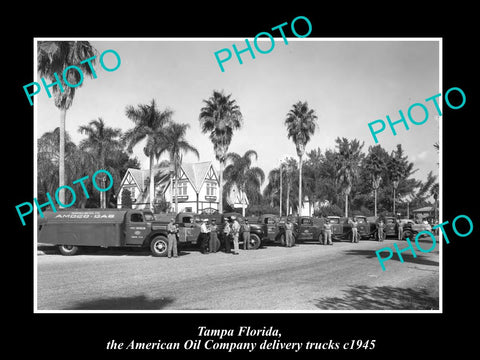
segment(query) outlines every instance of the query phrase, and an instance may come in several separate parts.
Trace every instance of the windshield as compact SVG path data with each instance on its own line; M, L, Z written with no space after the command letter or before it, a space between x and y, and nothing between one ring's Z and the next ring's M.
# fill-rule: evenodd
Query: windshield
M155 219L152 213L148 212L144 212L144 215L145 221L154 221Z
M331 218L329 219L330 223L335 224L339 224L339 220L341 219L338 218Z

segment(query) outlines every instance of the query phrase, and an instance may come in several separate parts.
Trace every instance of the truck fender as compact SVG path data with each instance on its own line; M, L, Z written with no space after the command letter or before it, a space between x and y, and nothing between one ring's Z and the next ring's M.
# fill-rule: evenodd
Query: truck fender
M150 233L145 239L142 245L144 247L149 247L152 239L159 235L163 236L168 239L168 235L166 231L158 231L158 230Z

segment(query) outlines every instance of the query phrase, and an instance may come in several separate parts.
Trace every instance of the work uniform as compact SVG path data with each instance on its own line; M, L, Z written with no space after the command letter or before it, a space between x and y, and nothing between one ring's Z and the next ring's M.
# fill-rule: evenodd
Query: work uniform
M403 236L403 226L401 222L399 220L398 225L398 240L401 240Z
M207 254L208 244L209 235L209 231L208 229L205 221L203 221L200 227L200 231L201 243L200 245L202 254Z
M233 239L234 250L234 254L239 254L239 241L240 225L237 220L234 220L233 225L232 223L231 231Z
M358 224L357 221L353 221L352 224L352 242L354 243L358 243L358 227L357 229Z
M378 240L380 241L384 241L384 225L382 221L381 220L378 226Z
M285 226L285 233L286 247L292 247L293 243L293 225L291 222L287 222Z
M217 230L217 226L213 221L210 225L210 229L209 248L209 252L212 253L216 252L217 243L218 241Z
M244 250L246 250L249 248L250 238L250 226L247 221L244 225L243 223L242 231L244 244Z
M225 244L225 252L230 253L231 251L230 240L231 242L231 228L230 224L226 219L223 231L223 236Z
M177 257L178 256L177 249L177 244L176 235L178 231L177 227L174 223L170 222L167 226L168 238L167 250L167 254L168 258L171 258L173 252L173 257Z
M328 222L327 221L324 225L324 236L325 240L324 241L324 245L333 245L332 240L331 224Z

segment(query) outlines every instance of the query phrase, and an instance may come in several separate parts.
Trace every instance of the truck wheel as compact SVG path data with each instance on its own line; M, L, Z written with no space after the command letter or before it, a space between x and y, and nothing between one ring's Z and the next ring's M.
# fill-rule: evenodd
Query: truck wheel
M158 257L162 257L167 255L167 250L168 244L167 239L162 236L156 236L150 243L150 249L153 256Z
M78 246L72 245L59 245L58 248L61 254L65 256L72 256L78 253L79 249Z
M404 231L402 235L402 240L406 239L407 238L411 238L413 237L413 233L412 232L407 230L408 231Z
M252 249L255 250L259 248L261 244L261 239L255 234L251 234L250 237L250 241L248 245L248 249Z

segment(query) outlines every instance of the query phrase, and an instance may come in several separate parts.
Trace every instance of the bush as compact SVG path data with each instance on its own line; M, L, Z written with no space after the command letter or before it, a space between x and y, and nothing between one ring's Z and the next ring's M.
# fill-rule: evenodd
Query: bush
M334 216L343 216L344 212L338 205L334 204L333 205L329 205L321 207L317 210L315 210L314 215L315 216L319 217Z
M130 209L132 208L132 204L131 193L128 189L123 189L122 191L121 198L122 208L126 208Z

